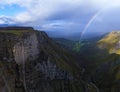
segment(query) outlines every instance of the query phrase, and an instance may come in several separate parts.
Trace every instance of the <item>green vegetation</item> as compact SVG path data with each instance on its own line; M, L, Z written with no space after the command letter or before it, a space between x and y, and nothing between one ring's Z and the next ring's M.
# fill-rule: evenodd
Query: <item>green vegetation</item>
M77 52L77 54L84 45L84 43L82 42L69 40L62 38L54 38L55 41L64 48L70 51Z
M76 42L76 43L73 48L73 51L78 52L79 52L81 48L84 44L79 42Z
M107 49L109 53L113 53L120 54L119 42L120 38L120 32L119 31L117 32L112 32L110 33L98 42L98 44L99 48L106 49Z
M30 30L0 30L0 32L4 33L8 33L20 36L22 36L24 33L32 31L31 32L33 31Z
M77 73L81 71L81 68L77 67L76 66L77 61L76 63L76 61L71 54L70 54L65 50L59 46L55 44L55 43L50 40L48 41L49 43L49 45L44 44L44 45L41 46L41 48L45 53L49 55L49 58L52 60L50 61L56 63L57 66L61 69L70 73L71 75L76 76Z
M75 46L76 43L79 43L76 41L74 41L62 38L54 38L55 42L58 42L56 43L62 46L62 47L70 51L72 51Z
M85 80L89 81L93 81L93 83L97 86L100 91L101 92L120 92L120 58L120 33L119 31L117 32L112 32L107 35L104 37L100 39L94 40L95 39L87 40L83 40L82 43L75 42L73 46L73 44L70 44L74 47L73 48L71 53L73 53L82 67L84 67L85 71L83 73L82 78ZM85 84L89 92L96 92L95 86L90 84L87 84L85 81ZM78 88L74 88L77 86L75 85L73 85L72 89L76 92L78 91ZM67 67L68 71L69 69L67 65L66 64L64 68Z
M119 71L116 76L116 80L119 80L120 78L120 71Z

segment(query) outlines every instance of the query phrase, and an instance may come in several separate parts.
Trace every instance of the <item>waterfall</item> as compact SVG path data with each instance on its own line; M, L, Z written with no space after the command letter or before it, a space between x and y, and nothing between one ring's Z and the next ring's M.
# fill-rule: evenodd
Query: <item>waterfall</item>
M24 48L25 50L23 43L22 44L22 57L23 61L22 59L23 71L22 70L23 74L23 81L24 87L26 92L29 92L27 90L25 77L25 61L24 57L25 53Z

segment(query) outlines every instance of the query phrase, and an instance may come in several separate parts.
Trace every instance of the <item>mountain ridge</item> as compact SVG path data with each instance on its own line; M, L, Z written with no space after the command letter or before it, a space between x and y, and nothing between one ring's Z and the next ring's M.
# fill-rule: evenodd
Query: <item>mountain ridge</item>
M98 47L103 49L107 49L109 53L113 53L120 54L120 31L115 31L111 32L104 37L99 41L98 42Z

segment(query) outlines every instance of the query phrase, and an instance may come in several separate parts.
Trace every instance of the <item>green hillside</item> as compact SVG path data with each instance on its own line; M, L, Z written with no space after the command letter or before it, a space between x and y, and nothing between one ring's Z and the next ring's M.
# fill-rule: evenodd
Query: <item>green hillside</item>
M74 52L74 55L78 61L79 65L84 68L84 70L82 76L83 80L94 83L98 89L99 91L96 92L120 92L120 59L120 52L119 54L120 48L118 47L120 47L119 43L120 39L120 32L112 32L101 38L96 40L94 39L90 40L89 38L86 42L85 40L81 42L84 44L82 47L81 47L79 52L73 51L72 53ZM65 44L69 46L71 44Z
M118 31L114 32L116 31L112 32L107 35L98 42L98 44L99 48L106 49L107 49L110 54L112 53L119 54L120 54L120 32Z

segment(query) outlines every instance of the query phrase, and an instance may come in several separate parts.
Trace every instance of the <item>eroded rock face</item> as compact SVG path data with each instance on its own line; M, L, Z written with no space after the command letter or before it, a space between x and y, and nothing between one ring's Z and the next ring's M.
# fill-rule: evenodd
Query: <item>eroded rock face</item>
M56 79L67 80L72 80L73 79L72 76L68 73L60 69L56 66L56 64L51 63L49 60L49 59L46 61L44 61L39 63L35 66L35 70L38 71L40 71L45 75L44 78L52 80Z
M23 39L20 39L19 42L18 42L14 45L13 50L14 58L17 63L25 62L26 60L30 60L30 61L34 60L38 57L39 51L38 46L38 42L36 34L30 34L27 38Z

